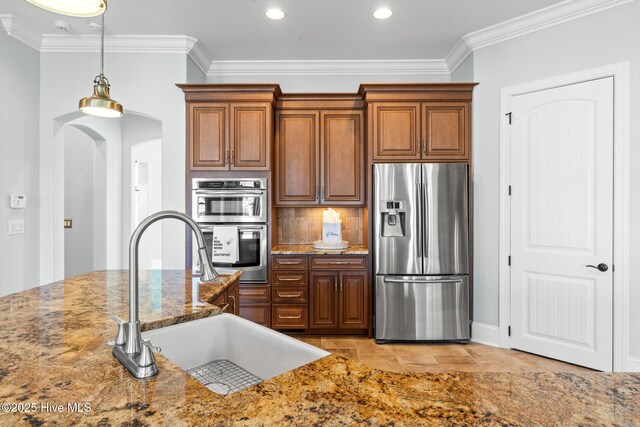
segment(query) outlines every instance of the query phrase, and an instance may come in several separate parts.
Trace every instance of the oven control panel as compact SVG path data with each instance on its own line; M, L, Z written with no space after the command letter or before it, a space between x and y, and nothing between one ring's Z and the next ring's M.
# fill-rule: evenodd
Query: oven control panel
M238 180L220 179L194 179L194 189L227 189L231 190L240 189L266 189L266 179L242 179Z

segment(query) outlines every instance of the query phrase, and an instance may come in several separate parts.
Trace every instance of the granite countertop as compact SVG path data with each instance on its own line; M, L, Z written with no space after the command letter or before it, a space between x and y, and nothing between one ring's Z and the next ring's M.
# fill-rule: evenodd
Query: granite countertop
M128 295L126 271L110 271L93 273L0 298L0 403L21 404L33 409L12 413L4 404L0 413L0 425L67 425L76 424L105 426L126 425L300 426L377 425L411 426L422 425L506 425L519 426L542 425L640 425L640 374L578 373L445 373L401 374L376 371L341 355L334 354L227 397L212 392L158 354L159 375L145 380L135 380L113 357L105 341L113 338L117 327L107 319L114 314L126 316ZM165 272L141 274L140 316L147 329L219 312L212 305L193 303L192 280L188 272ZM215 298L235 278L229 277L219 285L200 290L202 298ZM67 403L89 404L90 410L81 413L68 410ZM54 412L55 405L63 405L63 410Z
M273 247L271 251L272 255L320 255L324 254L335 255L368 255L369 251L367 245L357 244L349 245L347 249L333 250L317 249L310 245L307 244L303 245L281 244Z

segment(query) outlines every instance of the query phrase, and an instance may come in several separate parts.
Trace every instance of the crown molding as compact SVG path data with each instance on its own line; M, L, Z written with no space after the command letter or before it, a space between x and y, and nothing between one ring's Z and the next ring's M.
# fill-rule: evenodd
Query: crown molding
M463 37L454 47L451 51L447 56L445 60L447 64L450 73L453 73L472 52L471 48Z
M289 75L362 75L415 74L450 74L445 60L435 59L437 60L289 60L267 61L213 61L207 74L213 76Z
M28 24L11 14L0 14L0 20L8 35L22 42L35 50L39 50L42 42L42 35L36 30Z
M114 35L105 37L105 52L120 53L169 53L188 54L197 42L194 38L182 35ZM77 35L43 34L40 49L41 53L91 53L100 52L100 35Z
M195 42L188 53L188 55L194 62L199 69L206 75L207 75L213 61L211 57L206 50L202 44L194 38Z
M465 35L463 39L472 51L522 36L554 26L632 2L636 0L566 0L566 1L535 11Z

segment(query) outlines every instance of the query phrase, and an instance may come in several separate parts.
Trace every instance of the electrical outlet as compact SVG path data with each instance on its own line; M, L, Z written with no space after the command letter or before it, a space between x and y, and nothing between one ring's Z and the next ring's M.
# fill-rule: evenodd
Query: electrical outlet
M27 199L25 195L11 195L10 198L10 207L14 209L22 209L26 208L26 203Z
M24 220L11 220L13 221L8 221L8 234L11 235L24 234L25 231Z

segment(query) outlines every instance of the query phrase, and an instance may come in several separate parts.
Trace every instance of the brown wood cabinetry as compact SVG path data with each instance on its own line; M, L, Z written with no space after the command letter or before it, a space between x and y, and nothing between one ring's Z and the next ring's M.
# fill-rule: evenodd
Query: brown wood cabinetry
M338 289L338 274L330 272L311 272L310 295L310 320L309 328L333 329L338 327L338 310L336 297Z
M177 85L184 91L187 104L187 159L189 171L219 171L230 170L237 171L244 170L261 171L270 170L274 123L274 108L275 100L280 91L278 85Z
M288 111L277 113L276 167L276 175L277 195L276 204L318 204L319 188L318 112L305 112Z
M373 125L373 157L377 160L416 160L421 158L420 141L420 103L375 103L370 107L372 112L370 117Z
M471 102L473 83L445 83L441 84L362 84L359 92L367 103L368 135L372 161L469 161L470 157Z
M276 176L277 190L276 203L280 205L316 205L320 204L341 205L362 205L364 201L364 133L363 112L358 110L334 111L285 110L277 112L276 141Z
M276 329L304 329L309 333L340 333L344 331L351 333L366 333L369 326L369 288L366 256L350 255L273 255L272 290L273 309L272 318L272 327ZM302 306L306 307L306 311L299 311ZM298 270L291 270L292 265Z
M339 326L342 328L364 328L368 327L368 318L369 312L367 304L368 298L367 273L362 272L342 271L339 277Z
M239 281L237 280L228 286L226 290L213 301L212 304L222 309L227 313L239 315L240 311L239 300Z
M321 114L321 130L320 134L321 148L321 177L320 200L321 204L344 205L359 205L364 203L364 144L363 135L364 131L363 116L362 111L331 112L324 110Z
M373 161L391 161L395 160L406 161L431 160L469 160L470 128L469 111L471 103L463 102L427 102L423 103L373 103L370 117L373 122Z
M238 293L239 297L239 316L267 327L271 327L271 307L270 286L266 285L257 284L255 285L242 285L239 289Z
M197 103L193 103L188 106L188 112L189 122L188 126L190 135L189 141L191 156L190 165L192 170L224 170L228 169L226 156L227 151L226 144L227 139L228 105L223 104Z

